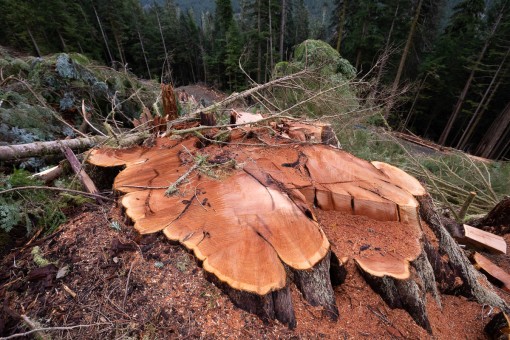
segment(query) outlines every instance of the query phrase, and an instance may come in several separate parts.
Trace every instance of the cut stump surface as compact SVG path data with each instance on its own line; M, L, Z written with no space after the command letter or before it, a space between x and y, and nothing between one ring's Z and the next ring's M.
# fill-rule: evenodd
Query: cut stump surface
M270 135L265 128L245 128L232 131L230 143L219 146L215 144L204 145L198 138L190 137L179 140L157 139L153 147L135 147L127 149L96 149L91 151L88 162L100 166L126 166L114 180L114 189L124 194L120 201L137 229L142 234L162 231L171 240L179 242L192 251L212 278L232 299L237 305L268 319L276 318L292 327L296 324L288 286L293 281L310 304L323 307L325 313L333 319L339 317L331 282L341 283L344 269L338 258L354 260L365 278L392 308L405 308L419 325L430 331L425 305L425 296L430 292L439 301L435 285L434 273L423 248L424 236L417 197L427 195L418 181L400 169L381 162L370 163L332 146L304 143ZM360 218L373 227L360 231ZM178 190L165 196L166 189L172 185Z

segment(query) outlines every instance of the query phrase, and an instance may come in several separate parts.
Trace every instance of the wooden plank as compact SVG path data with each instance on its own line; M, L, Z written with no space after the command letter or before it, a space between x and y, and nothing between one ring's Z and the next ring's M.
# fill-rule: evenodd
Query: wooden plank
M467 243L471 245L485 249L492 252L507 254L507 246L506 242L502 237L482 230L468 225L464 224L465 236L458 241Z
M475 263L475 267L480 270L480 269L484 271L489 275L501 282L503 285L503 289L510 292L510 274L509 274L501 268L495 264L487 258L480 254L476 252L473 257Z

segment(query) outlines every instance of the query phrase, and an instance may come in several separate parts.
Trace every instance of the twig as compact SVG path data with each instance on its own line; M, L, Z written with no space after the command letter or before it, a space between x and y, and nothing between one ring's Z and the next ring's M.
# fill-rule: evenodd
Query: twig
M93 126L90 122L87 117L87 114L85 108L84 100L82 100L82 104L81 109L83 118L88 125L96 132L102 136L106 136L104 137L108 136Z
M462 223L463 220L469 207L473 201L477 194L475 193L477 192L470 192L467 198L461 208L458 214L458 216L459 220L456 222Z
M201 112L205 112L215 110L222 106L228 105L236 101L236 100L244 98L264 89L266 89L288 80L293 79L308 73L306 69L287 76L282 77L254 87L240 93L235 93L221 101L214 104L203 109L195 111L190 115L195 116Z
M0 195L12 192L23 190L39 190L37 189L46 190L50 190L57 191L66 192L83 195L106 200L112 201L112 199L106 197L98 194L95 194L77 190L62 188L55 187L41 186L23 186L21 187L17 187L0 191Z
M412 162L421 169L423 173L427 178L436 191L442 198L444 204L448 205L449 209L454 216L457 221L458 217L457 213L450 202L446 199L442 191L438 187L435 181L432 177L433 176L428 169L419 162L395 137L390 134L387 134L393 142L400 146L401 148L407 155Z
M197 161L192 167L188 169L188 171L177 179L174 183L169 186L165 192L165 196L170 196L176 192L177 192L178 188L195 169L204 161Z
M136 261L133 261L131 264L129 272L127 277L123 302L122 307L124 311L125 309L125 305L127 297L129 283L132 270L134 265Z
M345 86L348 84L346 83L318 92L312 96L300 102L293 105L288 108L277 113L271 116L261 119L256 122L250 122L238 124L229 124L213 126L199 126L194 128L179 130L171 130L170 133L178 135L185 134L198 131L215 128L218 129L223 128L236 127L248 125L253 125L272 120L283 118L287 118L283 114L288 112L328 92L330 92Z
M94 324L84 324L72 326L64 327L57 327L39 328L33 329L27 332L14 334L6 337L0 337L0 340L6 340L20 337L24 337L34 333L51 331L70 330L78 328L93 327L93 326L104 325L108 323L96 323ZM26 319L26 316L22 315L22 319L24 316Z

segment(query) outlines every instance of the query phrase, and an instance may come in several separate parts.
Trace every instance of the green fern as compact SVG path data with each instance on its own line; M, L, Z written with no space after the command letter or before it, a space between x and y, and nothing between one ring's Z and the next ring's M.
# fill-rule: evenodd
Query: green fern
M0 228L4 230L5 232L9 232L22 221L21 210L22 210L19 204L13 201L4 199L5 198L0 197Z

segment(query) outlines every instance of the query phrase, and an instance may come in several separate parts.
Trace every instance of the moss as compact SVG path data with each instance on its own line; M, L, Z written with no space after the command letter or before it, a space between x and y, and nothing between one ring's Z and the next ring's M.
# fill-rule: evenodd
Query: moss
M70 53L69 55L72 60L79 64L83 66L90 65L91 63L91 62L85 55L78 53Z
M5 68L10 65L10 62L8 60L4 58L0 58L0 68L4 69Z
M35 264L39 267L44 267L52 263L52 262L49 261L42 256L41 253L39 246L36 246L32 248L31 255L33 256L33 260Z
M14 69L16 71L20 71L29 72L30 68L29 64L24 61L24 60L18 58L13 60L12 59L11 65Z

